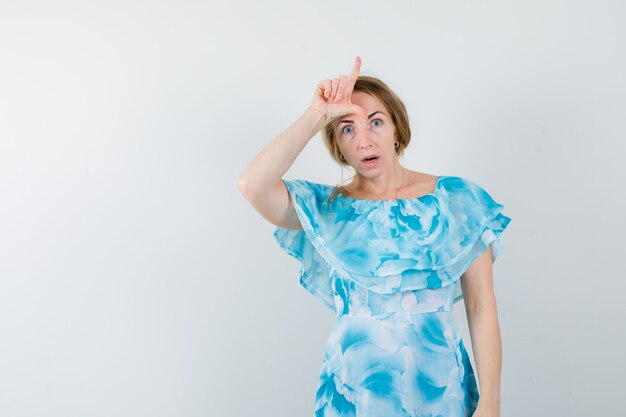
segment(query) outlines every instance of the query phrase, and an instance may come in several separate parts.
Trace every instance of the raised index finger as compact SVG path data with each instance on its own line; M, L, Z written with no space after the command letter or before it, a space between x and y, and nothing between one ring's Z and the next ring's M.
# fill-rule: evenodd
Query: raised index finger
M350 78L353 82L357 80L358 77L360 72L361 62L361 58L358 56L356 56L353 68L350 75Z

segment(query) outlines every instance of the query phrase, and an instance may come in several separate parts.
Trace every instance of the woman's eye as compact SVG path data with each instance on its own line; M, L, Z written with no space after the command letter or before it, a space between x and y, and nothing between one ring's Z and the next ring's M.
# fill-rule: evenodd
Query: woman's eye
M351 126L345 126L342 130L342 131L344 134L348 134L352 133L353 129Z
M382 121L380 119L376 119L372 121L372 124L377 127L381 126L382 125Z

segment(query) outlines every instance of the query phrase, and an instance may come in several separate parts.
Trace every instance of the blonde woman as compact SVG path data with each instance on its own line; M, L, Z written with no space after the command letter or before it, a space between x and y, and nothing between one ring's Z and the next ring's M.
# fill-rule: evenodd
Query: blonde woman
M429 174L404 168L398 160L410 142L410 128L404 102L383 82L375 77L359 76L361 61L358 56L350 75L319 82L311 105L292 125L266 146L239 177L239 189L260 215L277 226L274 235L281 248L301 262L300 283L336 314L336 321L326 344L315 400L315 416L393 417L398 416L499 417L500 401L501 343L492 278L492 265L502 247L501 234L511 219L501 213L503 205L496 203L481 186L463 177ZM333 186L302 179L288 180L282 178L311 138L321 131L331 157L342 166L351 166L355 173L349 185ZM452 314L453 304L464 298L477 372L478 382Z

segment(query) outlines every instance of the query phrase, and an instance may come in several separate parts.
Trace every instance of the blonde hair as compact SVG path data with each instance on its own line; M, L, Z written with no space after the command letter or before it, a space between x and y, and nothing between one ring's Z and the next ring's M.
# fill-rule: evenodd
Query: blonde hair
M400 145L396 149L396 155L401 156L410 142L411 134L408 116L405 105L399 97L381 80L375 77L369 76L359 76L354 87L353 92L364 92L374 97L382 102L388 112L395 127L395 136ZM338 118L325 126L322 131L322 135L324 142L332 157L341 167L350 165L340 157L341 153L336 140L336 129ZM328 199L331 201L340 194L347 196L351 195L351 191L342 185L335 187ZM353 183L356 185L359 181L358 172L353 178Z

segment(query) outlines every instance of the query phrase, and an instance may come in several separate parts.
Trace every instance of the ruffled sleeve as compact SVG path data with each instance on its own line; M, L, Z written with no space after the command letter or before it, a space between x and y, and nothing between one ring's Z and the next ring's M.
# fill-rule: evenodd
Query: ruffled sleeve
M289 193L296 212L305 230L295 230L277 227L274 232L274 236L280 247L287 253L299 261L301 265L300 274L300 283L303 287L320 300L335 313L336 311L331 280L333 271L331 266L320 254L316 249L314 243L319 241L320 223L327 213L327 209L324 208L323 204L327 196L327 186L304 180L286 180L282 179Z
M456 241L453 234L451 243L461 248L455 267L457 278L468 269L472 262L490 246L493 264L503 248L502 233L511 221L510 217L505 216L502 212L504 205L497 203L487 191L476 183L465 178L455 177L447 185L448 202L447 206L450 222L450 229L456 231ZM460 301L463 297L460 286L457 286L454 302Z

